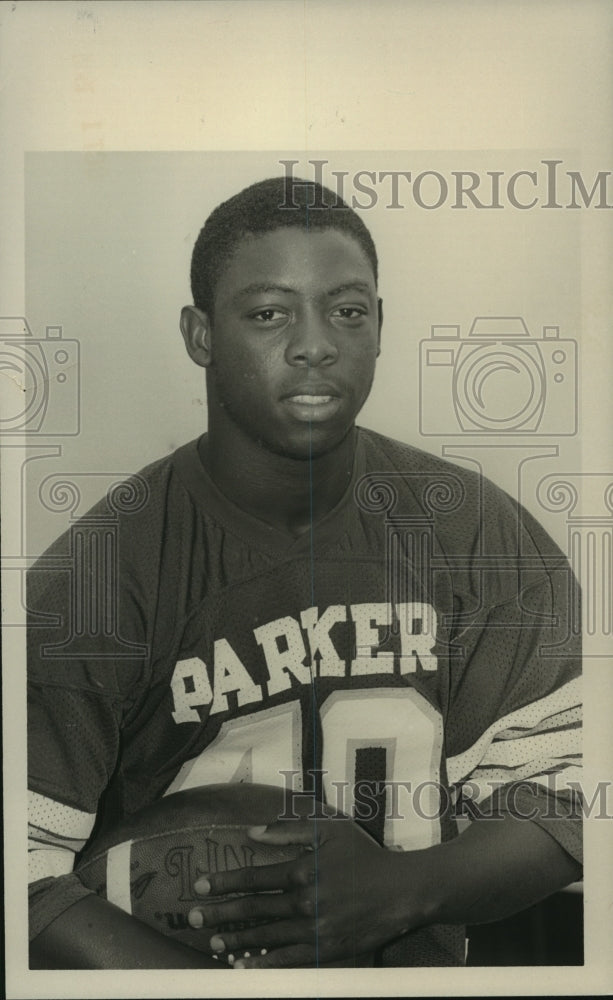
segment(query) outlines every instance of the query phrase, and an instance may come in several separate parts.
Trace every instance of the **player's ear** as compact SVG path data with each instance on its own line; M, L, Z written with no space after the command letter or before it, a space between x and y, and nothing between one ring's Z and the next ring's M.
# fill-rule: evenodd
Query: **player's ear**
M378 298L377 302L378 308L378 330L377 353L377 357L379 356L381 349L381 336L383 320L383 302L381 298Z
M211 350L211 324L207 314L194 306L187 305L181 309L180 327L188 354L195 363L202 367L208 367L212 361Z

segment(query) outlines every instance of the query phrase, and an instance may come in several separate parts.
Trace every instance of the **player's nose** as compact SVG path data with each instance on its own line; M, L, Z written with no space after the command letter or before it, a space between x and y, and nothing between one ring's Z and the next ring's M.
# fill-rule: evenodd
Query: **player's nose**
M338 356L338 348L334 337L334 333L324 317L313 312L305 314L293 327L291 336L286 349L286 359L289 364L313 367L324 364L332 364Z

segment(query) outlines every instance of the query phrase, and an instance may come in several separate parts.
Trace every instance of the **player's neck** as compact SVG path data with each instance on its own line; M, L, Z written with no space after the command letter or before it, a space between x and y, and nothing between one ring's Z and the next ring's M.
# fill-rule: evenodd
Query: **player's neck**
M308 460L297 460L272 453L242 435L234 439L231 448L211 430L202 443L201 456L209 474L220 491L245 512L295 536L300 535L334 508L346 491L352 475L357 432L354 427L343 441L330 453Z

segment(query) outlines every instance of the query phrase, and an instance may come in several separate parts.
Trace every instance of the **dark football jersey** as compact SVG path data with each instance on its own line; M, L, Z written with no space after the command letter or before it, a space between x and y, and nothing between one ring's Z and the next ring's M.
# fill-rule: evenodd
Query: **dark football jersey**
M389 850L421 849L456 836L464 818L503 809L533 818L577 858L581 835L571 793L579 767L579 614L576 582L563 555L540 525L522 508L483 477L371 432L359 430L352 482L339 504L298 539L244 513L216 490L199 457L200 438L147 468L99 504L46 552L29 574L29 679L32 935L86 891L72 872L74 857L90 838L158 797L185 788L223 782L276 783L316 795L354 816ZM452 965L464 962L463 929L435 926L405 935L382 950L383 965Z

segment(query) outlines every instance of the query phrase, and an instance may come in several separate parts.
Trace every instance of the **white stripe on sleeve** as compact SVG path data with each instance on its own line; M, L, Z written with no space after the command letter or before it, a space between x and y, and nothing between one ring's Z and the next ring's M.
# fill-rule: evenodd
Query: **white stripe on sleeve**
M514 769L511 773L505 769L479 767L474 770L467 782L463 784L464 792L473 802L480 803L491 795L499 788L512 782L528 781L539 786L552 793L571 790L575 792L582 773L582 768L570 763L553 759L538 760L538 767L531 765Z
M96 818L95 813L90 813L73 808L51 798L28 790L28 809L29 883L43 878L60 876L73 871L76 852L82 848L90 835Z
M31 824L39 829L62 838L72 838L85 841L89 837L94 825L96 814L87 812L71 807L51 798L28 790L28 817Z
M493 742L509 729L515 727L522 727L538 730L540 724L564 711L579 706L581 702L580 678L576 678L543 698L522 707L495 721L470 748L455 756L448 758L447 765L448 778L451 784L456 784L469 777L472 771L488 757ZM562 739L556 743L559 748L566 739L564 749L560 755L574 752L569 746L575 745L576 728L570 728L561 733ZM545 732L542 737L533 736L510 740L504 740L504 747L514 746L527 740L545 738ZM508 776L509 782L515 779L511 770ZM541 763L535 773L544 769Z
M581 754L581 731L576 728L566 731L557 731L511 740L494 740L483 756L481 763L485 766L497 765L509 767L517 767L543 757L565 757Z
M571 727L574 725L580 725L582 720L582 713L581 706L579 705L573 708L554 714L547 718L540 720L537 726L531 727L516 725L497 734L497 738L508 739L515 739L544 732L553 729L562 729Z
M61 876L70 873L73 868L75 855L72 851L55 848L47 847L28 851L28 880L29 884L44 878Z

